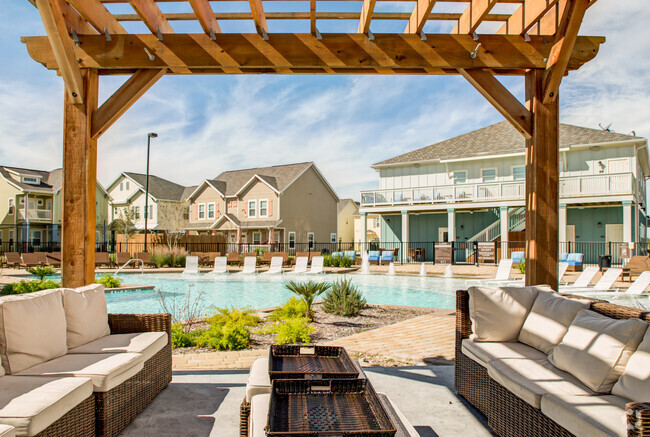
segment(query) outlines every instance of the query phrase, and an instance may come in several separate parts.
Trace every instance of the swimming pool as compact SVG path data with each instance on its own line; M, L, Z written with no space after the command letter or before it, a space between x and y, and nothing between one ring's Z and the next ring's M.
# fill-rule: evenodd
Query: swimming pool
M125 284L154 285L157 290L113 292L106 294L109 312L138 313L154 313L162 311L157 289L168 299L175 298L178 303L187 297L188 291L193 297L201 293L205 307L249 307L258 309L281 305L293 294L283 286L291 280L333 281L345 276L337 274L317 275L271 275L259 274L251 275L237 274L186 276L172 273L158 274L129 274L119 274ZM447 279L430 277L346 274L362 291L368 303L440 308L455 309L455 290L465 287L465 279Z

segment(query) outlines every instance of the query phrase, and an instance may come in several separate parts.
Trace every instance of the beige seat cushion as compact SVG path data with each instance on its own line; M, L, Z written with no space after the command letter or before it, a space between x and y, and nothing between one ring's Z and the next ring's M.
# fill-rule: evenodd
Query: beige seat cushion
M639 345L637 349L630 357L625 368L623 373L614 385L612 389L612 394L628 399L635 402L650 402L650 328L647 330L643 340Z
M550 362L557 367L572 374L593 390L600 393L610 393L613 386L622 373L630 357L639 345L647 329L648 324L640 319L617 320L589 310L581 310L576 316L563 339L553 350L549 357Z
M246 399L249 403L253 397L258 394L265 394L270 393L271 387L271 381L269 375L268 355L256 359L251 367L246 387Z
M589 305L588 301L582 300L568 299L554 292L539 292L531 309L524 323L518 338L519 341L535 348L547 354L560 342L566 333L569 326L579 311L583 309L587 309Z
M546 355L542 352L534 348L519 342L476 342L468 339L464 339L461 344L461 352L486 368L487 363L495 359L513 358L517 358L521 359L525 358L542 360L546 359Z
M67 354L86 354L109 353L122 353L129 352L142 354L146 362L167 345L168 341L168 336L166 332L144 332L142 333L116 334L106 336L69 350Z
M542 396L548 394L594 395L595 393L571 375L556 368L546 359L539 360L525 359L504 359L490 361L487 366L489 376L517 396L539 410Z
M0 437L14 437L16 436L15 429L13 426L8 425L0 424Z
M249 437L266 437L265 428L267 424L270 399L270 394L257 394L251 400L251 409L249 419Z
M549 287L503 287L497 288L469 287L469 312L472 325L472 333L469 338L476 341L504 342L516 341L522 326L540 289L549 290Z
M53 289L33 293L0 297L0 358L7 374L17 373L25 369L65 354L67 350L66 339L66 321L61 290Z
M104 292L104 286L99 283L75 289L64 289L63 294L63 299L67 323L67 345L68 349L74 348L110 334L110 330L108 322L107 304Z
M622 437L627 436L626 411L625 412L626 399L611 395L587 396L575 396L564 394L555 394L542 397L541 410L545 415L577 437L606 437L617 436Z
M76 406L93 394L93 387L89 378L82 378L21 376L5 376L0 379L0 422L15 427L17 434L22 435L33 436L41 432Z
M143 355L134 353L117 353L115 354L69 354L22 371L17 375L69 376L84 377L91 378L95 392L107 392L133 376L143 369Z

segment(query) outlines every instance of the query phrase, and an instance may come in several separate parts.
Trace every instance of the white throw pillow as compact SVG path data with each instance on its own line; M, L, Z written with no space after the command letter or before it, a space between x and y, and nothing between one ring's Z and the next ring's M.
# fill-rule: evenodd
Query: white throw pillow
M539 292L519 334L518 341L535 348L547 354L560 342L566 333L571 323L578 312L584 309L588 309L589 303L585 300L568 299L554 292Z
M634 353L630 357L623 373L612 389L612 394L616 395L635 402L650 402L650 326L646 331L644 338Z
M108 322L107 304L104 292L104 286L99 283L75 289L65 289L63 301L64 305L67 324L67 345L68 349L74 348L85 344L105 336L110 335L110 330Z
M516 341L522 326L531 308L539 290L551 290L546 286L533 286L531 287L504 287L496 288L470 287L468 291L469 295L469 309L472 326L472 333L469 338L474 341L506 342L511 341Z
M0 355L3 367L7 374L19 372L33 366L63 355L67 352L66 341L66 322L61 289L51 289L28 294L5 296L0 298Z
M639 345L647 329L647 323L639 319L618 320L600 314L590 310L581 310L576 316L563 339L553 350L549 357L549 361L557 367L572 374L591 389L599 393L610 393L614 384L623 372L630 357Z

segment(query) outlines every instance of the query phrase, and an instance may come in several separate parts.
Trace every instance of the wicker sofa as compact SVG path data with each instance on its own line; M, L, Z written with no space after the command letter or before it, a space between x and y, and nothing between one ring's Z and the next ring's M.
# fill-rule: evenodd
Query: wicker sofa
M0 411L0 432L4 426L14 427L15 435L36 436L116 436L142 411L171 380L171 316L167 314L142 315L128 314L108 314L103 285L93 285L76 289L56 289L21 295L0 297Z
M646 326L650 320L650 313L601 301L561 295L550 290L527 287L520 289L536 289L525 299L510 289L510 296L485 297L481 288L457 291L455 383L457 392L486 416L494 432L501 436L650 436L650 331ZM507 341L487 341L485 318L491 311L484 308L492 304L503 307L519 307L521 314L491 314L494 324L511 325L516 337ZM590 385L591 372L608 364L608 360L596 357L611 350L620 351L615 367L605 367L606 375L596 389ZM622 329L629 333L626 345L621 348L611 341ZM591 338L588 347L577 347L586 331ZM603 330L585 329L592 322ZM544 337L547 344L538 341ZM538 338L531 342L531 335Z

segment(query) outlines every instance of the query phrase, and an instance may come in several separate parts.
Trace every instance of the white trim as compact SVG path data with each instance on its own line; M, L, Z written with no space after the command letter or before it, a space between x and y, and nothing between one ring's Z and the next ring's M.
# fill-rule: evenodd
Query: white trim
M289 231L287 234L287 239L288 247L290 248L295 248L296 240L296 232L294 231ZM293 247L291 245L291 237L293 234Z
M526 168L525 164L523 165L512 165L511 168L511 172L512 180L515 181L525 181L526 177ZM523 179L515 179L514 170L515 168L519 168L522 167L524 168L524 175Z
M206 220L207 212L205 203L198 203L197 210L197 220ZM203 217L201 217L201 206L203 206Z
M216 217L216 206L215 202L208 202L206 205L206 219L215 219ZM209 208L211 204L213 206L213 210L212 212L213 214L211 218L210 216L210 210Z
M485 168L481 168L480 170L481 176L480 174L481 183L499 182L498 181L498 168L496 167L489 167ZM483 172L487 170L493 170L494 172L494 180L490 181L485 181L484 178Z
M337 233L330 233L330 243L336 243L337 235Z
M269 216L269 200L266 198L262 199L260 199L257 201L259 210L258 211L258 218L268 218ZM261 203L262 201L266 202L266 214L264 215L262 215L261 210L262 212Z
M279 194L279 191L275 188L273 187L267 182L259 175L256 172L234 195L239 196L251 183L254 179L256 179L263 183L277 194Z
M246 206L246 218L248 219L253 218L257 218L258 216L257 200L255 199L251 200L248 200ZM250 212L250 205L252 201L255 205L254 209L255 215L251 215Z
M458 169L452 171L452 176L451 181L452 179L452 185L456 186L457 185L461 185L468 184L469 180L469 173L468 169ZM461 183L456 184L456 173L459 172L464 172L465 174L465 181Z
M252 232L251 233L251 240L252 240L251 244L257 245L261 245L262 243L261 236L261 232L259 231L254 231ZM258 242L255 242L255 236L256 234L259 235Z

